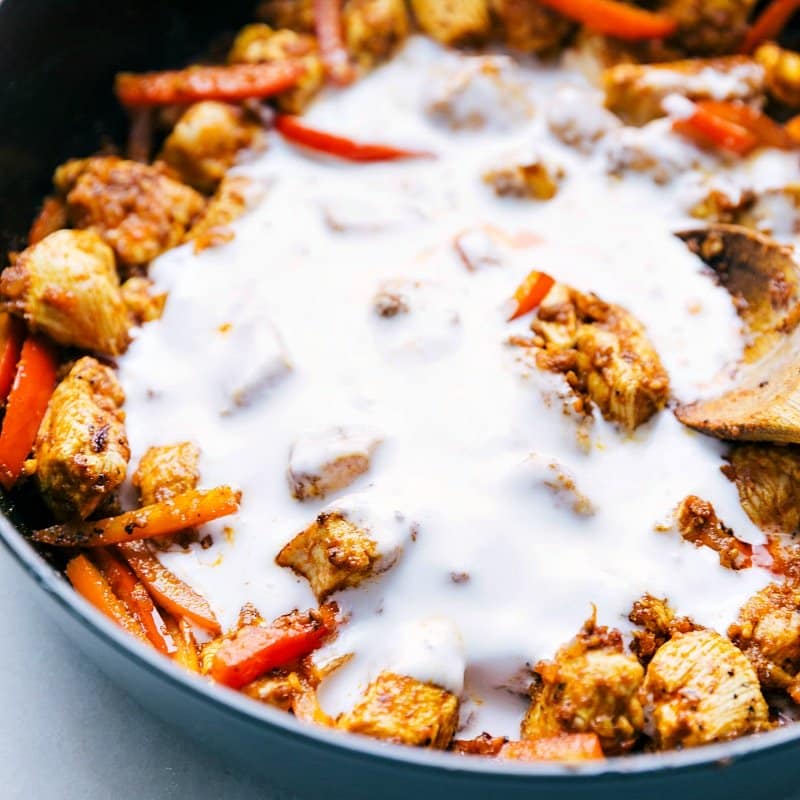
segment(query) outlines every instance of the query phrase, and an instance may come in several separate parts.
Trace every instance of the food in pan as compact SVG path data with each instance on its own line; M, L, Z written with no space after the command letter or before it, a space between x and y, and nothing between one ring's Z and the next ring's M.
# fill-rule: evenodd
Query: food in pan
M230 43L227 60L159 73L118 75L115 89L132 120L127 152L85 154L60 166L27 241L0 275L1 482L38 543L87 600L142 642L188 670L307 722L402 744L507 760L585 760L708 744L791 724L800 702L800 425L797 383L800 270L792 249L800 226L800 55L782 46L781 33L795 4L776 1L757 13L751 1L628 4L609 0L345 0L268 0Z

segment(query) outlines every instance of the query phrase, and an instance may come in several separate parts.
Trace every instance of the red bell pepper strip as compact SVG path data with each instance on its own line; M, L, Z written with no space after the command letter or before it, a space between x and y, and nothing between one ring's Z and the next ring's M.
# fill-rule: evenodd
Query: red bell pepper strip
M311 611L305 613L295 612L279 618L267 627L257 624L243 626L232 639L225 640L214 656L210 673L215 680L231 688L238 689L251 682L270 670L287 664L310 653L321 646L325 638L335 630L336 606L331 605L322 607L319 612Z
M24 326L21 320L4 313L0 318L0 369L0 403L5 402L13 383L24 337Z
M409 150L387 145L359 143L347 138L324 132L305 125L298 117L290 115L278 115L274 125L284 138L293 143L341 159L357 162L378 162L422 158L432 158L432 153Z
M542 4L583 25L594 32L630 41L666 38L675 33L678 27L677 21L665 14L652 12L613 0L539 0Z
M749 56L761 43L776 38L789 21L792 16L800 7L800 0L772 0L759 15L749 28L741 45L740 52Z
M162 564L143 541L119 544L119 549L130 567L162 608L177 617L183 617L214 634L219 634L221 630L220 624L206 599L199 594Z
M758 147L760 141L756 135L741 125L719 116L699 103L697 103L691 116L675 120L672 125L673 130L703 148L714 148L724 150L739 156L745 156Z
M545 273L532 270L515 292L512 301L515 309L507 321L512 321L530 312L539 306L555 283L554 279Z
M313 7L315 31L321 58L328 77L336 84L342 86L351 84L356 76L355 70L350 62L348 53L344 45L342 31L341 0L313 0Z
M499 752L499 759L522 761L578 761L603 759L604 755L598 736L594 733L580 733L578 734L565 734L533 740L513 741L506 743Z
M301 61L289 60L281 62L219 66L195 66L182 70L146 73L142 74L118 73L115 84L115 91L122 104L130 108L192 103L207 100L235 102L250 99L260 99L273 96L296 85L306 70Z
M201 669L197 643L190 623L183 618L177 619L168 614L164 614L164 621L177 648L176 652L172 656L173 661L191 672L200 673Z
M176 647L162 617L153 602L146 589L133 573L114 553L107 549L99 548L94 553L95 560L114 593L124 603L128 610L142 625L149 641L159 652L168 655L176 652Z
M699 106L710 113L736 124L748 130L758 138L760 145L779 149L790 150L798 147L798 143L785 127L776 122L760 110L739 101L722 101L705 100L697 102Z
M56 525L34 532L32 538L40 543L62 547L99 547L180 532L190 527L198 526L227 515L234 513L238 510L241 494L225 485L207 491L191 490L164 501L100 520Z
M21 475L24 461L30 453L56 383L56 357L53 349L47 341L37 336L29 336L22 346L14 380L8 398L6 413L0 434L0 483L8 490Z

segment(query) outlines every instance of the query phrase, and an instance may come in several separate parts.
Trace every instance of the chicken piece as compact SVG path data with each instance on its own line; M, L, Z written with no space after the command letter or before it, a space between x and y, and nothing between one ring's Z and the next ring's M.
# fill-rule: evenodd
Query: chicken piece
M602 76L606 108L614 112L628 124L641 125L666 114L662 104L667 96L677 94L694 101L709 99L753 103L763 100L764 82L764 69L748 57L735 55L710 59L693 59L657 64L621 64L607 69Z
M505 43L510 47L525 53L546 54L556 53L576 29L575 23L535 0L490 0L490 10L499 23Z
M521 737L527 740L555 736L564 733L597 733L605 753L614 754L622 753L633 747L643 728L644 718L638 692L644 676L644 670L636 658L624 652L622 635L618 630L597 626L593 615L574 639L559 650L553 661L540 661L533 669L539 680L531 686L531 703L521 726Z
M494 737L486 731L474 738L469 740L454 740L451 747L452 751L464 755L490 756L489 757L497 756L508 741L507 737Z
M279 669L272 671L242 688L242 693L261 702L287 712L292 710L293 702L296 696L304 691L303 683L300 677L296 672Z
M675 513L678 529L683 539L692 543L697 547L706 546L718 553L720 565L726 568L736 570L752 567L752 546L736 537L731 529L724 525L710 503L692 494L681 501Z
M44 499L58 520L84 519L93 513L101 503L112 495L125 479L130 452L124 425L124 393L112 370L90 357L83 357L77 361L63 381L56 387L38 431L34 447L37 480Z
M755 202L756 196L752 191L746 190L742 191L736 196L732 196L722 189L712 188L697 202L688 210L692 217L714 223L738 223L745 211Z
M228 56L229 63L274 63L301 58L305 71L297 85L278 94L275 99L280 109L285 112L295 114L301 113L321 89L325 80L324 68L318 52L317 42L315 37L287 29L275 30L264 24L254 24L244 27L235 40Z
M375 514L368 498L357 495L350 495L327 507L308 528L296 535L277 555L276 562L279 566L288 567L308 580L314 593L321 602L334 592L356 586L368 578L376 576L390 569L400 557L405 540L410 534L410 528L396 515Z
M488 0L411 0L411 6L420 28L434 39L446 45L457 45L482 41L489 35L491 27Z
M594 95L572 87L563 87L556 92L553 102L546 109L548 127L553 134L565 144L587 154L591 152L597 143L611 132L622 125L619 119L612 113L596 104Z
M363 698L351 711L340 716L337 721L337 727L347 731L406 745L436 749L446 749L452 740L458 723L459 700L455 695L441 688L409 677L384 671L369 685Z
M145 265L163 252L180 244L195 218L204 208L204 199L200 194L168 176L164 167L157 165L152 166L111 156L99 156L68 162L57 169L54 178L56 189L66 197L69 219L73 226L94 231L113 249L122 265L128 267Z
M152 289L154 285L149 279L142 277L131 277L120 287L123 300L133 320L139 325L159 319L163 314L167 297L166 293L153 294Z
M785 49L773 42L767 42L758 47L754 54L755 61L762 66L765 72L765 77L767 92L775 100L793 109L800 107L800 53Z
M257 18L278 29L286 28L303 33L309 33L314 31L314 15L313 0L262 0L256 11Z
M192 442L182 442L176 444L150 447L142 457L132 479L133 486L139 491L141 505L148 505L169 500L178 495L196 488L200 478L198 465L200 454L199 449Z
M749 16L756 6L757 0L668 0L659 6L660 12L678 21L678 32L669 40L687 54L694 56L716 56L736 52L741 43L747 28Z
M263 195L262 187L244 175L227 175L223 179L201 214L189 232L187 238L194 243L195 252L198 253L210 247L217 247L230 241L235 237L231 224L258 203Z
M540 369L563 373L584 411L594 402L607 420L617 422L625 431L633 431L664 407L669 394L669 379L656 352L647 338L644 327L626 309L605 302L593 294L587 295L569 287L556 284L539 308L531 327L536 334L536 362Z
M750 598L740 611L738 620L729 627L728 636L747 656L755 669L762 686L771 689L785 689L796 703L800 702L800 613L800 588L788 582L782 584L772 583Z
M205 101L190 106L180 119L164 143L159 158L171 167L182 181L205 193L213 192L228 170L235 162L240 151L246 148L257 148L264 145L264 134L261 125L251 119L241 107L219 102Z
M763 531L771 533L793 533L800 530L800 448L793 446L778 446L770 444L741 444L733 447L728 457L730 463L722 467L722 471L736 486L742 507L752 522Z
M369 470L371 458L382 439L376 431L363 426L350 426L333 428L300 437L292 447L287 475L292 495L299 500L324 497L328 494L347 487Z
M509 57L495 55L461 57L454 67L443 70L436 77L428 93L427 112L434 121L453 130L467 130L492 129L500 132L507 131L531 118L533 110L526 85L517 77L515 64Z
M675 613L666 600L646 594L633 603L632 609L628 617L629 621L643 628L643 630L633 630L630 648L645 668L659 648L675 635L703 629L687 617L676 617Z
M713 742L729 740L744 735L770 729L768 707L763 697L755 671L745 655L727 639L712 630L699 630L675 636L659 648L649 665L640 692L650 734L659 749L696 746Z
M6 310L25 319L31 330L43 332L59 344L87 349L114 356L119 355L128 348L131 320L121 292L112 251L95 232L64 229L54 232L38 243L24 250L0 276L0 297Z
M369 68L390 56L403 42L409 36L410 21L404 0L349 0L345 5L343 11L343 24L345 44L349 52L363 68Z
M527 157L514 159L511 163L500 165L483 173L483 181L492 187L498 196L505 197L525 198L543 201L550 200L558 193L559 185L565 175L564 169L559 165L548 164L540 155L532 154Z

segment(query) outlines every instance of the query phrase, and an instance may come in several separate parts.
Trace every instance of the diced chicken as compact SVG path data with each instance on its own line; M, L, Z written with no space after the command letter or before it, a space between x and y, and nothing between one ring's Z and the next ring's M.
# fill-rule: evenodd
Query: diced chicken
M540 453L533 453L524 462L526 478L532 478L551 493L557 504L564 506L579 516L591 516L595 514L596 510L594 503L578 489L575 478L567 468L556 459Z
M594 95L572 87L564 87L557 91L553 102L546 108L547 120L550 131L564 143L585 153L591 152L595 145L611 131L621 127L621 122L617 117L594 101Z
M533 109L526 87L514 74L514 62L506 56L473 56L461 58L452 66L435 76L428 96L427 111L434 121L453 130L477 130L489 128L502 131L513 128L531 117Z
M671 119L657 119L640 128L624 127L614 131L603 140L606 160L606 168L609 174L620 176L630 170L649 175L656 184L665 184L702 164L703 157L699 150L689 143L671 134Z
M409 34L410 21L404 0L349 0L345 5L343 11L343 24L345 44L349 52L365 69L387 58L399 47Z
M182 442L176 444L150 447L142 457L136 470L132 477L132 483L139 492L141 504L148 505L165 501L185 492L196 488L200 478L198 466L200 452L192 442Z
M692 217L715 223L738 223L745 209L752 205L755 199L754 193L747 191L731 191L721 188L711 188L698 200L693 199L689 212Z
M162 168L109 156L103 156L67 162L56 170L54 181L57 189L66 196L69 219L73 226L94 231L114 250L121 264L128 267L146 264L165 251L180 244L194 220L204 208L204 198L194 190L169 177Z
M666 114L662 103L667 96L677 94L694 101L710 99L724 101L740 101L748 103L759 103L763 100L764 84L764 69L748 57L736 55L710 59L693 59L660 64L621 64L610 68L602 75L606 107L618 115L628 124L641 125Z
M340 716L337 721L337 727L347 731L406 745L446 750L454 736L458 721L459 700L456 696L442 688L405 676L384 672L368 686L364 697L351 711Z
M706 546L718 553L720 564L724 567L735 570L749 568L752 564L752 547L747 543L737 539L732 530L722 523L711 504L693 495L682 500L675 512L678 529L682 538L698 547Z
M205 101L190 106L180 119L164 143L159 158L171 167L182 181L203 192L212 192L235 162L240 151L246 148L257 148L265 143L262 126L249 117L241 107L219 102Z
M295 536L277 555L276 562L279 566L288 567L308 580L314 593L320 601L339 590L356 586L368 578L376 576L390 569L399 559L406 541L412 535L411 527L396 514L385 514L375 507L367 495L349 495L328 506L309 527Z
M567 733L596 733L606 753L620 753L629 750L635 743L643 728L644 718L638 692L645 672L636 658L624 652L622 635L619 631L598 626L591 617L575 639L560 649L553 661L540 661L533 669L539 680L531 687L531 704L521 726L522 739L535 739Z
M669 379L655 350L647 338L644 327L625 309L603 301L595 295L587 295L562 285L556 285L539 308L531 327L536 335L536 360L539 368L564 374L583 411L589 411L592 403L596 404L605 418L618 424L627 431L632 431L664 407L669 394Z
M131 277L120 287L122 298L133 320L139 325L159 319L163 314L167 297L166 293L153 293L153 282L143 277Z
M767 705L763 697L755 671L745 655L727 639L712 630L699 630L675 636L659 648L649 665L641 689L641 697L647 720L647 731L659 749L696 746L712 742L723 741L766 730L770 727Z
M631 650L646 667L659 648L675 635L702 629L688 617L677 617L665 599L660 599L646 593L632 605L632 609L628 617L629 621L643 629L632 631Z
M320 498L351 485L358 477L369 470L371 458L382 439L378 431L364 426L349 426L329 429L301 437L295 441L290 454L288 473L289 486L295 499L301 500Z
M229 63L276 63L292 59L301 59L305 70L303 75L296 86L277 95L276 100L280 108L287 113L301 113L316 95L324 83L324 69L319 54L315 37L287 29L275 30L264 24L254 24L244 27L235 40L228 57Z
M314 31L314 15L313 0L262 0L258 6L256 13L257 18L278 29L286 28L301 32L308 33Z
M112 250L93 232L64 229L53 233L21 253L0 276L0 296L6 309L16 315L24 318L32 330L44 332L59 344L78 347L110 355L120 355L128 346L131 320L121 292Z
M456 3L452 0L411 0L411 6L420 28L434 39L447 45L454 45L480 41L486 38L490 32L491 24L488 0L460 0Z
M789 107L795 109L800 107L800 53L782 48L774 42L768 42L761 45L754 54L754 59L765 69L767 91L771 97Z
M679 48L688 55L705 56L723 55L727 53L736 52L746 31L749 17L756 5L757 0L668 0L659 7L659 11L678 21L678 31L672 39Z
M723 473L736 485L742 507L753 523L762 530L771 533L793 533L800 530L800 449L794 446L780 446L756 443L735 445L728 456L730 463L722 468Z
M788 582L783 584L772 583L750 598L740 611L738 620L728 628L728 636L747 656L755 669L763 687L773 689L785 689L796 703L800 702L800 612L800 588Z
M264 191L263 186L243 175L226 175L186 237L194 243L195 252L227 243L233 239L234 234L231 224L237 219L255 206L262 199Z
M286 670L274 670L242 688L242 693L256 700L284 711L291 711L296 697L304 691L306 687L297 672Z
M102 502L112 496L125 479L130 452L124 425L124 393L112 370L88 356L77 361L67 376L56 388L38 432L34 448L37 480L45 501L59 520L84 519L94 512Z
M483 181L492 187L496 194L501 197L525 198L543 201L551 200L558 192L560 183L565 176L565 170L559 165L550 163L538 153L527 153L510 159L490 169L483 174Z
M550 54L557 52L576 28L575 23L535 0L490 0L490 10L499 23L505 43L510 47L525 53Z

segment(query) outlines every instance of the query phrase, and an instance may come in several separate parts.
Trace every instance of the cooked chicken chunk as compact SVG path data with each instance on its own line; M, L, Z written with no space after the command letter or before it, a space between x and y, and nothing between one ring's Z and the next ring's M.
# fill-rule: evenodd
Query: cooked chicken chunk
M735 570L749 568L752 564L752 546L736 538L732 530L721 521L710 503L692 494L681 501L675 513L677 525L682 538L698 547L706 546L718 553L721 566Z
M602 76L606 107L618 115L628 124L642 125L667 113L661 104L668 95L678 94L694 101L707 99L750 102L759 101L763 98L764 82L764 69L746 56L728 56L712 59L694 59L658 64L621 64L607 69Z
M490 10L498 21L502 30L504 40L507 45L517 50L528 53L547 54L556 52L565 42L576 27L572 21L534 0L490 0Z
M69 218L72 225L94 231L115 251L120 262L126 266L144 265L165 251L180 244L195 218L203 210L204 200L200 194L168 176L162 168L108 156L69 161L56 170L54 181L57 189L66 196Z
M352 732L411 746L446 749L454 736L458 720L459 701L455 695L439 687L421 682L413 678L383 671L369 686L363 698L351 711L340 716L337 721L337 727Z
M289 486L294 497L299 500L324 497L328 494L347 487L361 475L369 470L371 458L382 439L377 432L363 426L349 426L329 429L301 437L295 441L290 454L288 473Z
M779 584L772 583L750 598L740 611L738 620L728 628L728 636L747 656L755 669L763 687L774 689L785 689L795 702L800 702L800 614L800 588L790 583Z
M112 250L92 231L65 230L54 233L22 252L0 276L0 295L7 310L25 319L31 329L44 332L59 344L78 347L111 355L120 355L128 346L131 320L121 292Z
M537 154L532 154L512 159L508 162L486 171L483 175L484 182L492 187L498 196L507 197L525 198L543 201L550 200L558 193L559 185L565 175L565 171L560 165L548 164L544 158Z
M488 0L411 0L411 6L420 28L434 39L448 45L453 45L484 40L490 32L491 23L488 4Z
M633 746L642 730L644 719L638 693L645 672L636 658L624 652L622 634L616 630L596 626L595 618L590 618L575 639L560 649L553 661L540 661L533 669L539 680L531 687L531 704L521 726L522 739L534 739L566 733L597 733L606 753L623 753Z
M605 418L618 424L627 431L632 431L649 419L665 405L669 392L669 380L657 354L647 338L644 328L629 312L619 306L606 303L594 295L585 295L572 288L556 284L540 307L531 328L536 333L537 365L542 369L563 373L583 408L591 401L596 404Z
M410 23L404 0L350 0L345 5L343 11L343 23L345 44L348 50L364 68L368 68L390 56L394 51L408 36Z
M187 109L165 141L159 157L175 171L182 181L203 192L212 192L235 162L240 151L246 148L255 148L263 144L263 131L260 125L250 118L242 108L219 102L206 101L194 104Z
M679 25L678 30L672 40L688 55L706 56L722 55L736 51L744 36L750 14L756 6L757 0L668 0L659 7L660 11L676 20Z
M699 200L693 203L689 212L693 217L715 223L740 223L741 215L751 206L755 199L754 193L750 191L743 191L738 193L731 193L721 188L712 188Z
M324 68L320 59L315 37L287 29L275 30L264 24L254 24L245 27L236 38L228 57L230 63L272 63L301 58L305 72L296 86L281 93L275 98L280 108L287 113L301 113L316 95L324 83Z
M132 477L132 483L139 492L141 504L146 505L165 501L185 492L196 488L200 478L198 466L200 452L192 442L182 442L176 444L150 447L142 457L136 470Z
M772 98L792 108L800 107L800 53L782 48L774 42L768 42L761 45L754 54L754 59L765 69L767 91Z
M770 728L767 704L763 698L756 673L744 654L727 639L712 630L701 630L677 635L660 647L649 664L641 690L641 697L648 723L648 730L658 748L690 747L717 741L723 741Z
M84 519L94 512L101 502L112 495L125 479L130 452L124 425L124 393L112 370L88 356L77 361L67 376L55 389L38 432L34 448L37 480L46 503L59 520Z
M763 531L778 533L793 533L800 530L800 448L793 446L779 446L768 444L742 444L734 447L729 454L730 464L723 467L722 471L736 486L741 504L751 521Z
M368 506L362 507L359 495L350 495L327 507L310 526L293 538L277 555L276 562L279 566L288 567L308 580L314 593L320 601L339 590L356 586L368 578L381 574L393 566L401 554L405 536L409 533L401 521L377 515L373 525Z
M167 297L166 293L153 294L152 290L154 285L149 279L142 277L131 277L120 288L123 300L133 320L139 325L159 319L163 314Z
M660 599L646 593L634 603L628 619L643 629L633 631L630 648L645 667L660 647L675 635L701 629L688 617L676 617L674 612L665 599Z

